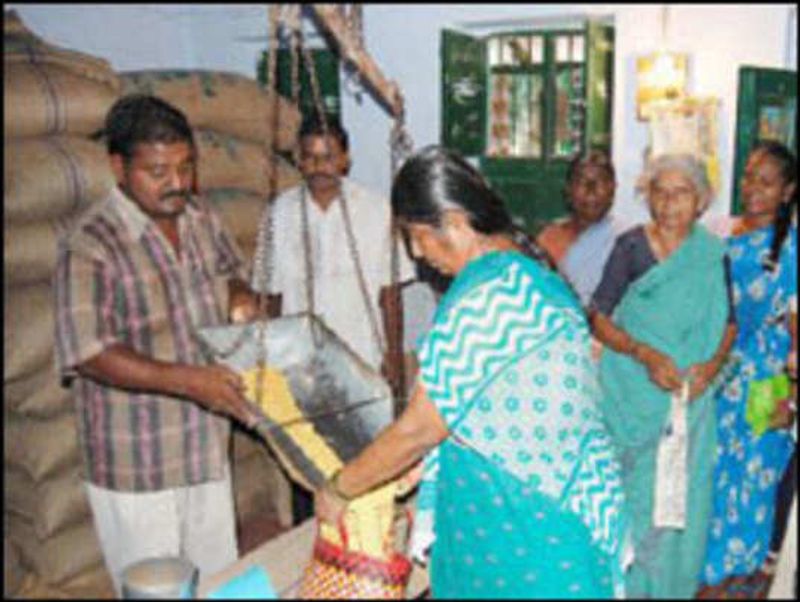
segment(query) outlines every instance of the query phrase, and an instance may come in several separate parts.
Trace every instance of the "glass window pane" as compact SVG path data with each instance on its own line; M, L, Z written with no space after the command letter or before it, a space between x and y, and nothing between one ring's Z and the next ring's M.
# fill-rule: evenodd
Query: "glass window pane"
M515 54L518 64L530 64L530 39L526 36L517 36L513 41L516 53Z
M489 60L490 66L494 66L500 64L501 60L500 51L501 40L497 38L492 38L488 40L488 50Z
M544 40L542 36L531 36L531 58L533 64L541 64L544 60Z
M584 60L584 39L583 35L576 35L572 37L572 61L578 63L582 63Z
M582 67L560 67L556 73L555 124L553 155L557 157L569 157L579 152L584 124L584 110L582 72Z
M560 63L569 62L570 58L570 54L569 49L570 36L563 35L556 37L556 61Z
M513 49L513 38L504 37L506 38L502 38L502 56L501 60L504 65L511 65L516 64Z
M510 126L511 122L511 95L512 77L507 74L493 74L490 79L491 93L490 98L487 155L492 156L509 156L511 151L510 138L511 130Z

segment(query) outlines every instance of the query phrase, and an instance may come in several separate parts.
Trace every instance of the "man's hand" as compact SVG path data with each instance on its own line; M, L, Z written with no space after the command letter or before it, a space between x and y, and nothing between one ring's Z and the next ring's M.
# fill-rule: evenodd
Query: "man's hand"
M179 390L182 394L209 410L235 418L250 428L258 421L258 416L244 397L245 385L240 375L226 366L220 365L203 366L179 365L174 368Z
M282 296L278 294L267 294L265 300L262 295L256 293L239 280L230 280L229 285L229 321L235 324L252 322L260 317L263 310L261 304L266 302L266 308L267 316L271 318L277 317L281 315Z

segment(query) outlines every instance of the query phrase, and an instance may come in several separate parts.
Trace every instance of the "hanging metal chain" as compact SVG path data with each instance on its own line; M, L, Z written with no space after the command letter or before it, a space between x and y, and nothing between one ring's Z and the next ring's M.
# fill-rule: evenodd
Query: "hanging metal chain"
M351 221L347 198L344 187L341 186L339 203L345 225L349 250L354 266L360 290L367 312L375 344L382 356L385 352L385 348L378 324L374 306L370 298L359 252L356 243ZM305 44L300 44L301 50L310 80L314 105L322 124L326 147L329 143L330 137L327 121L327 114L324 108L316 72L310 52ZM303 184L303 209L305 218L304 223L304 237L309 243L305 247L306 265L310 266L311 259L310 246L310 236L308 231L306 190L307 186ZM312 273L311 269L307 269L307 273ZM327 148L328 154L331 148Z

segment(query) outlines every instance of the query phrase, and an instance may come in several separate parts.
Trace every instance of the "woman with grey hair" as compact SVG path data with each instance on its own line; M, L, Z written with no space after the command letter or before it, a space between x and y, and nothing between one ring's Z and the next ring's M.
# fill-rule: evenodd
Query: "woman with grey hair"
M636 559L626 578L626 595L636 598L693 598L699 584L712 501L712 479L716 439L713 383L736 336L723 243L696 222L711 201L712 193L703 164L691 155L663 155L648 161L638 187L647 200L652 219L623 233L616 241L588 310L595 335L605 345L600 363L600 378L603 389L601 408L620 455L625 491L629 503Z

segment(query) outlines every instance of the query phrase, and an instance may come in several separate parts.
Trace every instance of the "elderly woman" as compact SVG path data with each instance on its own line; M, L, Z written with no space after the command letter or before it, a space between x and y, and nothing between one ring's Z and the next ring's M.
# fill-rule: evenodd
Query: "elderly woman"
M742 181L743 215L735 222L733 236L727 240L732 267L732 279L739 331L732 352L736 367L735 374L718 395L719 452L716 465L714 507L704 576L708 584L724 588L743 586L755 596L763 595L780 547L788 511L796 482L796 468L790 468L782 488L778 485L796 447L788 429L795 415L788 404L782 405L773 420L773 428L759 435L746 420L747 395L752 382L788 371L791 378L796 379L797 332L796 319L797 279L797 227L791 223L796 206L797 165L794 155L780 143L770 141L757 144L748 156ZM773 529L776 506L776 489L778 509L784 512ZM771 534L773 553L769 555Z
M418 500L414 541L423 550L432 545L430 574L433 596L446 598L549 597L609 598L620 591L627 530L619 468L595 403L598 387L589 354L588 327L576 298L562 278L522 253L523 236L516 232L501 200L474 168L453 152L430 146L409 159L398 174L392 189L392 209L409 238L413 254L454 279L437 310L430 332L420 341L420 373L409 404L401 416L317 492L317 514L323 520L337 522L351 499L401 474L426 454L424 474Z
M617 235L621 230L620 220L610 214L616 189L615 169L606 151L592 150L586 154L575 157L568 166L566 184L566 194L569 201L570 215L565 219L554 222L542 230L536 242L547 251L561 272L574 288L583 305L588 305L592 295L599 282L602 271Z
M720 369L735 336L722 242L695 222L710 203L711 191L703 165L689 155L666 155L649 161L641 181L653 221L628 231L617 239L591 303L591 321L596 336L605 346L600 363L600 379L603 392L601 407L619 451L627 500L633 527L635 561L626 579L627 595L649 598L691 598L695 595L704 558L707 528L712 498L712 476L716 441L713 387L709 387ZM690 402L686 411L685 474L680 466L668 467L656 480L657 454L666 425L672 424L673 395L677 408L686 385ZM661 497L684 475L687 493L668 499ZM666 519L653 511L656 501L668 508L683 510L683 515Z

